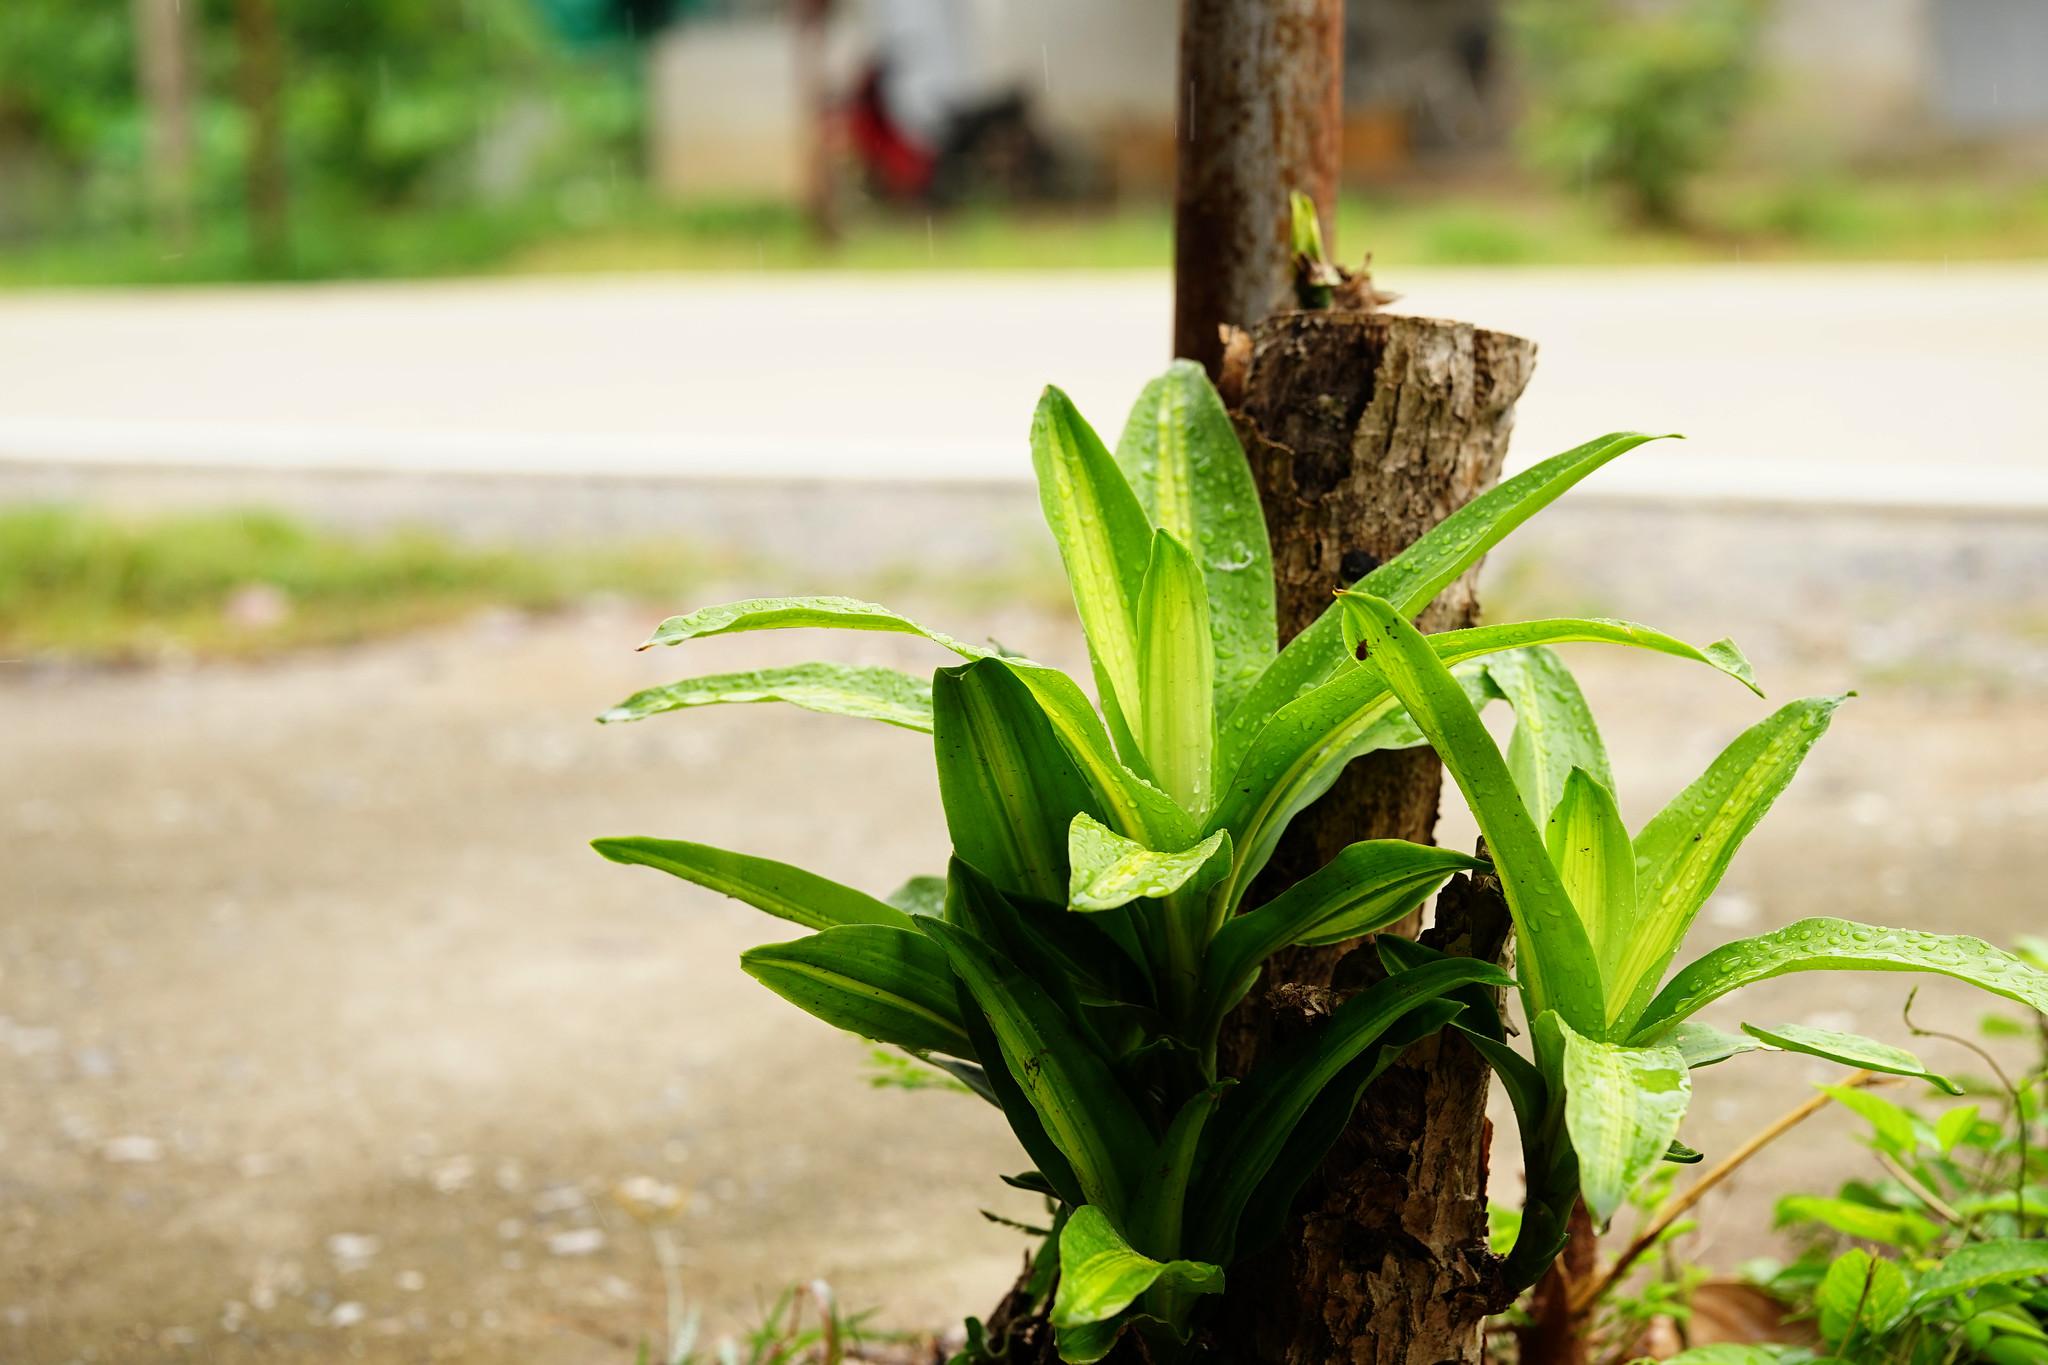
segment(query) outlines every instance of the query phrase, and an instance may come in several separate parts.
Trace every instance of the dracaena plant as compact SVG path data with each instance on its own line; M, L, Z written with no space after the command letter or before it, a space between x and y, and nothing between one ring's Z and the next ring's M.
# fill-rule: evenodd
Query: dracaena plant
M1388 946L1390 974L1242 1077L1219 1074L1218 1031L1271 954L1288 945L1340 943L1390 926L1477 858L1388 839L1354 844L1313 874L1251 905L1246 896L1290 821L1363 752L1423 742L1387 676L1355 659L1338 604L1279 649L1269 542L1249 469L1226 411L1198 366L1180 363L1144 390L1113 456L1059 390L1045 392L1030 439L1043 510L1060 549L1092 664L1095 701L1062 671L928 628L879 605L838 597L757 599L708 608L662 622L649 644L670 645L741 631L817 626L914 634L959 657L927 678L883 668L818 663L696 678L635 694L603 717L621 721L712 703L778 701L931 733L952 856L945 878L917 877L885 901L797 868L689 842L601 839L605 857L659 869L733 896L814 932L742 955L747 972L820 1019L933 1061L1001 1108L1036 1168L1020 1181L1056 1199L1058 1278L1050 1312L1065 1359L1096 1360L1132 1325L1160 1358L1175 1353L1232 1259L1281 1227L1289 1202L1351 1114L1366 1083L1408 1042L1472 1011L1479 1034L1498 1034L1488 989L1509 983L1498 966L1463 958L1410 961ZM1482 495L1357 585L1402 617L1418 612L1502 537L1587 474L1649 438L1621 433L1551 458ZM1569 640L1647 648L1746 677L1746 664L1724 643L1703 650L1627 622L1559 618L1446 632L1421 646L1437 675L1456 667L1476 687L1480 664L1503 653Z
M1618 811L1607 753L1582 693L1553 652L1538 648L1486 663L1479 677L1459 677L1406 619L1410 609L1367 588L1343 596L1347 638L1363 643L1373 676L1382 678L1453 774L1477 820L1514 922L1519 983L1534 1058L1523 1058L1481 1011L1460 1018L1514 1100L1527 1158L1530 1195L1507 1271L1519 1288L1539 1275L1560 1248L1574 1197L1604 1224L1658 1161L1699 1159L1676 1139L1691 1094L1691 1071L1755 1050L1788 1050L1874 1071L1920 1076L1953 1090L1904 1049L1852 1034L1791 1024L1744 1023L1737 1035L1695 1021L1701 1008L1745 986L1789 973L1834 970L1937 973L2048 1011L2048 975L1979 939L1814 917L1724 945L1671 972L1689 929L1743 841L1784 790L1846 696L1794 700L1745 731L1631 839ZM1478 709L1492 696L1515 708L1514 729L1505 755L1481 723ZM1403 964L1429 959L1416 945L1388 945Z

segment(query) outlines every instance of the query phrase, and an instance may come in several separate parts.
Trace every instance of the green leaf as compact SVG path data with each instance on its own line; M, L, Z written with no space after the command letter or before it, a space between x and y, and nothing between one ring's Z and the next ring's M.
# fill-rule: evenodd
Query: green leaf
M1156 532L1138 604L1138 690L1135 716L1126 705L1126 718L1135 721L1135 737L1149 768L1163 789L1193 815L1205 814L1210 804L1215 733L1212 644L1206 587L1193 557L1169 532Z
M1944 1112L1934 1125L1937 1142L1941 1151L1946 1154L1951 1152L1976 1129L1980 1107L1977 1103L1952 1108Z
M889 668L821 663L804 664L698 677L639 691L597 717L601 724L634 721L665 712L708 705L734 703L783 702L816 712L876 720L929 734L932 727L930 682Z
M1370 572L1354 586L1359 592L1389 601L1404 615L1418 613L1493 546L1583 478L1623 454L1662 437L1632 432L1610 433L1542 461L1471 500L1397 556Z
M635 837L598 839L591 846L602 856L617 863L654 868L744 902L771 915L813 929L867 923L907 929L912 921L902 910L838 883L786 864L696 843Z
M1605 998L1607 1022L1613 1023L1626 999L1611 985L1620 979L1620 965L1636 930L1635 864L1629 837L1609 787L1582 768L1573 768L1546 826L1546 847L1561 876L1567 896L1579 912L1598 963Z
M1228 1079L1204 1088L1185 1101L1163 1137L1138 1194L1132 1224L1139 1241L1164 1253L1181 1247L1189 1183L1199 1155L1201 1137L1219 1101L1236 1082Z
M1664 978L1698 912L1720 881L1738 847L1787 785L1845 697L1812 697L1793 702L1743 733L1718 756L1703 775L1680 794L1642 829L1634 842L1638 904L1642 909L1639 933L1624 960L1614 988L1627 1001L1619 1018L1626 1024L1636 1018Z
M1479 860L1450 850L1398 840L1375 840L1350 844L1326 865L1254 910L1228 919L1211 941L1204 966L1201 993L1212 1025L1240 999L1266 958L1289 944L1326 945L1374 932L1398 921L1457 872L1487 866Z
M1486 841L1521 941L1520 967L1532 1017L1554 1008L1576 1029L1594 1039L1604 1035L1605 1021L1598 968L1588 936L1498 750L1469 700L1424 637L1386 602L1372 597L1347 598L1364 612L1360 620L1374 662L1408 712L1429 739L1462 790Z
M1948 1254L1945 1260L1920 1278L1913 1297L1916 1305L1991 1285L2013 1283L2048 1276L2048 1239L1995 1239L1966 1245Z
M1816 1222L1850 1238L1913 1250L1927 1246L1939 1232L1930 1220L1913 1213L1874 1207L1838 1198L1807 1195L1793 1195L1780 1199L1776 1205L1775 1224L1779 1227L1801 1222Z
M1717 1343L1686 1350L1668 1358L1663 1365L1776 1365L1785 1360L1789 1348L1775 1345L1753 1345L1730 1343Z
M1900 1156L1909 1156L1917 1146L1916 1116L1910 1111L1866 1089L1851 1085L1823 1084L1817 1088L1870 1123L1879 1145Z
M1031 433L1032 455L1044 514L1061 554L1076 606L1099 676L1108 683L1104 704L1130 716L1138 701L1139 665L1137 606L1152 548L1152 529L1132 490L1095 433L1060 389L1047 387L1035 412Z
M1348 1125L1366 1090L1408 1047L1436 1033L1468 1011L1457 997L1462 991L1415 1005L1332 1077L1310 1103L1246 1201L1231 1244L1236 1253L1267 1246L1280 1236L1301 1188L1316 1171Z
M886 898L887 903L911 915L943 916L947 897L947 883L946 878L928 875L918 875L908 879Z
M1403 617L1416 615L1448 585L1512 531L1583 478L1618 456L1656 438L1636 433L1612 433L1541 462L1473 499L1392 559L1354 584L1355 590L1388 600ZM1350 660L1344 645L1341 613L1333 607L1288 643L1225 720L1221 740L1225 771L1231 768L1267 717L1310 689L1326 682Z
M1829 1029L1790 1024L1767 1027L1744 1022L1743 1031L1765 1043L1787 1051L1811 1055L1855 1068L1923 1079L1952 1095L1962 1094L1962 1088L1946 1077L1929 1071L1915 1054L1904 1049L1856 1034Z
M2015 1214L2023 1212L2030 1218L2039 1218L2048 1208L2048 1184L2030 1184L2021 1189L2006 1189L1990 1193L1960 1196L1952 1202L1955 1209L1966 1217L1984 1214Z
M921 1052L935 1052L974 1060L977 1054L958 1018L954 983L945 952L928 939L910 930L869 924L839 926L793 942L756 947L741 954L742 969L780 996L828 1023L867 1038Z
M1064 902L1068 886L1067 833L1077 811L1101 815L1089 788L1028 688L1001 661L992 659L940 670L934 678L935 744L941 798L956 853L1004 889L1047 901Z
M1654 998L1635 1025L1633 1037L1645 1038L1734 990L1787 973L1817 970L1851 970L1934 973L1957 979L2039 1011L2048 1011L2048 975L2034 970L2016 958L1975 937L1876 927L1832 918L1808 918L1772 932L1722 945L1682 969Z
M1240 862L1234 878L1238 887L1249 885L1293 817L1325 792L1351 760L1378 747L1405 747L1421 740L1378 667L1358 664L1347 657L1332 679L1267 718L1222 792L1208 827L1232 829ZM1479 627L1424 637L1448 667L1531 645L1576 642L1608 643L1642 648L1709 665L1735 676L1726 658L1634 623L1599 619L1565 618ZM1459 681L1477 708L1491 682L1468 676ZM1345 619L1357 625L1362 610L1346 598Z
M971 991L955 977L959 1014L979 1057L990 1059L985 1069L985 1079L1012 1130L1036 1169L1019 1176L1001 1176L1005 1185L1045 1194L1068 1206L1079 1205L1086 1197L1072 1166L1046 1130L1033 1102L1020 1086L1008 1066L995 1061L1002 1056L1001 1046Z
M1604 742L1576 680L1553 650L1539 646L1503 654L1487 662L1487 675L1514 712L1515 725L1507 751L1508 766L1536 822L1545 822L1563 797L1571 772L1582 769L1611 792L1615 786Z
M1119 1318L1099 1323L1072 1324L1054 1329L1055 1349L1058 1359L1071 1365L1093 1365L1107 1357L1131 1321Z
M1070 879L1066 903L1077 911L1111 910L1137 899L1161 899L1185 888L1199 890L1223 874L1229 867L1229 835L1221 831L1185 850L1157 852L1115 833L1085 813L1075 815L1069 830Z
M1689 1069L1696 1070L1748 1052L1763 1050L1764 1044L1753 1038L1730 1033L1687 1019L1656 1037L1645 1041L1673 1046L1680 1052Z
M929 639L972 661L986 659L1005 667L1030 691L1074 761L1084 771L1116 826L1164 842L1194 838L1191 822L1164 793L1149 785L1118 761L1102 722L1079 688L1060 671L1022 659L1004 658L925 627L882 606L850 598L826 596L752 599L708 608L665 621L644 648L656 644L674 644L696 638L743 631L805 627L831 627L910 634Z
M1120 762L1106 728L1079 687L1060 671L1023 660L1006 658L990 662L1013 675L1031 695L1044 718L1091 789L1109 825L1154 847L1182 847L1199 837L1195 824L1168 795Z
M1160 1262L1133 1250L1101 1208L1091 1204L1074 1210L1061 1236L1061 1280L1056 1292L1052 1316L1055 1326L1097 1322L1116 1316L1156 1283L1197 1294L1222 1293L1224 1276L1220 1266L1188 1260Z
M1549 1268L1568 1240L1570 1216L1578 1201L1578 1175L1568 1140L1557 1132L1551 1120L1558 1117L1551 1084L1540 1069L1507 1044L1503 1034L1472 1027L1469 1014L1455 1025L1493 1069L1509 1096L1517 1121L1528 1190L1525 1207L1517 1222L1515 1239L1501 1269L1508 1290L1517 1293L1533 1285Z
M1578 1161L1582 1195L1597 1224L1605 1226L1638 1183L1661 1161L1675 1138L1691 1096L1688 1067L1676 1048L1668 1046L1630 1047L1585 1038L1554 1012L1537 1019L1538 1038L1547 1027L1557 1030L1567 1129Z
M957 857L949 864L949 897L943 918L972 932L999 955L1043 985L1070 1016L1086 1024L1085 1003L1140 1007L1152 999L1149 979L1142 966L1143 948L1129 931L1123 912L1113 911L1084 916L1069 914L1064 904L1038 902L1002 893L981 873Z
M1118 443L1115 458L1150 521L1194 552L1205 583L1213 642L1215 716L1226 716L1276 654L1275 591L1269 541L1258 493L1228 412L1199 363L1179 359L1140 393Z
M1891 1328L1907 1305L1909 1290L1904 1272L1891 1260L1873 1255L1856 1247L1833 1260L1814 1295L1822 1339L1845 1348L1851 1335L1860 1329L1876 1337Z
M920 918L916 926L943 945L953 970L973 996L997 1042L1012 1078L1030 1101L1051 1141L1070 1164L1086 1201L1112 1212L1126 1211L1139 1168L1154 1149L1154 1137L1116 1079L1108 1063L1042 986L992 950L983 940L956 925Z
M1207 1197L1193 1211L1198 1226L1188 1245L1227 1262L1241 1212L1285 1148L1297 1125L1323 1091L1406 1014L1450 992L1475 984L1506 986L1513 979L1495 965L1468 958L1447 958L1387 978L1338 1007L1318 1030L1270 1054L1226 1099L1205 1135L1199 1182Z
M664 620L641 648L679 644L692 639L752 631L797 628L829 628L910 634L924 638L968 659L984 657L991 652L927 628L879 604L841 596L806 596L750 599L704 608Z

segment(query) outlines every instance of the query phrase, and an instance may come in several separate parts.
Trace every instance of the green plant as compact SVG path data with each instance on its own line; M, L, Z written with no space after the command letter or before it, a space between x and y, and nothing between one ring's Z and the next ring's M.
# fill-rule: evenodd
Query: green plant
M871 1312L848 1313L839 1304L830 1286L821 1280L786 1288L763 1310L759 1321L737 1337L722 1337L708 1352L700 1347L697 1314L681 1305L679 1284L670 1281L670 1322L667 1345L660 1353L644 1341L636 1355L636 1365L831 1365L882 1358L868 1354L867 1346L899 1340L893 1334L877 1333L868 1327ZM886 1358L900 1358L893 1352Z
M731 569L727 558L704 549L674 544L628 544L592 549L467 544L428 528L406 528L368 536L327 529L273 510L213 510L131 518L65 504L25 504L0 510L0 658L28 655L123 660L186 652L208 655L255 655L302 645L350 641L444 621L496 604L547 610L602 591L659 597Z
M1945 1362L2032 1365L2048 1360L2048 1093L2048 1019L2019 1022L1994 1014L1985 1031L2000 1035L2031 1032L2040 1048L2031 1067L2014 1080L1980 1049L1995 1078L1969 1082L1963 1102L1931 1114L1862 1088L1824 1087L1828 1096L1863 1119L1873 1175L1844 1183L1834 1195L1792 1194L1777 1201L1778 1222L1808 1244L1787 1266L1764 1262L1750 1269L1753 1279L1812 1321L1820 1345L1815 1349L1776 1346L1712 1347L1677 1357L1696 1365L1845 1360L1935 1365ZM2048 943L2023 939L2018 956L2048 969Z
M1684 186L1712 163L1726 144L1747 92L1763 16L1757 0L1672 0L1654 5L1576 0L1521 0L1509 11L1534 99L1521 136L1531 160L1568 183L1598 181L1623 191L1636 215L1647 223L1670 224L1682 217Z
M1233 1257L1278 1230L1291 1199L1349 1116L1365 1084L1408 1041L1474 1010L1497 1032L1489 991L1510 979L1491 963L1447 958L1413 962L1389 943L1390 977L1335 1008L1319 1029L1241 1078L1218 1074L1217 1031L1270 954L1287 945L1348 941L1392 924L1475 858L1400 841L1361 842L1255 909L1245 897L1287 826L1358 754L1422 741L1379 669L1354 659L1337 608L1277 650L1270 552L1255 490L1228 416L1198 367L1181 363L1145 389L1113 457L1061 393L1048 389L1033 424L1032 448L1044 510L1059 545L1092 660L1100 712L1064 673L931 630L877 605L837 597L756 599L666 620L648 643L669 645L739 631L819 626L918 634L964 659L927 680L886 669L817 663L698 678L638 693L604 715L615 722L717 702L776 700L932 733L953 858L946 878L916 878L885 902L793 867L687 842L600 839L599 852L704 884L816 932L742 956L750 974L825 1021L931 1059L1003 1109L1036 1169L1015 1182L1056 1197L1058 1276L1050 1311L1065 1359L1096 1360L1134 1323L1160 1356L1175 1352ZM1362 589L1416 613L1513 528L1595 469L1649 438L1616 434L1550 459L1483 495L1362 581ZM1612 641L1747 675L1731 646L1700 649L1627 622L1563 619L1447 632L1423 646L1442 667L1561 640Z
M1875 1072L1921 1077L1953 1089L1906 1050L1848 1033L1793 1025L1745 1024L1736 1036L1691 1019L1705 1005L1749 984L1792 972L1840 969L1942 973L2039 1010L2048 1010L2048 974L1980 940L1816 918L1724 945L1667 976L1692 923L1746 837L1787 785L1845 697L1812 697L1790 703L1742 734L1632 840L1620 820L1604 745L1581 693L1555 655L1536 648L1485 664L1483 686L1448 669L1439 649L1407 622L1408 609L1361 589L1343 595L1347 634L1367 647L1365 673L1382 679L1455 777L1477 819L1514 922L1522 1003L1531 1027L1533 1060L1522 1057L1476 1010L1457 1021L1494 1066L1515 1106L1527 1159L1529 1198L1506 1269L1511 1283L1530 1284L1563 1245L1572 1204L1582 1197L1597 1222L1605 1223L1659 1161L1699 1159L1676 1141L1694 1070L1763 1048L1800 1052ZM1478 707L1492 695L1515 708L1516 728L1504 755L1481 723ZM1390 942L1382 950L1410 968L1429 960L1427 949ZM1729 646L1712 647L1746 680Z

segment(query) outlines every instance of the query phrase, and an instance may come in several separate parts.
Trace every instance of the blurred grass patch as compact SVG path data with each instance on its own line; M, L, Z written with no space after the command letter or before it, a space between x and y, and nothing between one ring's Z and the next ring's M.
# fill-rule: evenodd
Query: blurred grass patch
M69 505L32 505L0 510L0 657L51 657L101 662L143 661L169 656L250 657L302 646L345 643L446 622L493 606L545 611L601 594L683 601L697 586L729 568L698 549L670 544L526 549L466 545L435 531L411 529L361 536L323 530L286 516L262 510L210 511L131 519Z
M573 274L642 271L1167 269L1171 262L1171 208L1162 201L1137 201L1091 209L965 209L934 216L854 211L843 241L822 243L795 206L759 201L664 202L628 185L495 207L367 213L342 207L297 218L287 279L398 278L488 274ZM1648 228L1624 220L1600 196L1542 190L1510 176L1485 184L1415 185L1345 196L1339 207L1338 252L1349 260L1369 249L1384 272L1430 265L1625 265L1750 260L1955 260L2048 258L2048 183L1964 176L1883 178L1822 175L1708 181L1697 187L1687 228ZM249 249L233 221L204 226L187 251L169 255L139 234L79 235L0 249L0 287L227 282L248 278Z

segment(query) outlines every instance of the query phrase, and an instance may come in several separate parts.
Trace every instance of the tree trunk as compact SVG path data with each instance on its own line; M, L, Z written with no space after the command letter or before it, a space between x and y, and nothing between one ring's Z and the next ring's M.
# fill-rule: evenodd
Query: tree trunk
M1521 339L1447 321L1361 313L1300 313L1277 316L1252 328L1250 364L1233 402L1272 536L1283 639L1311 623L1348 586L1495 481L1505 452L1514 407L1533 366L1534 346ZM1376 1365L1428 1365L1479 1360L1484 1316L1502 1305L1486 1242L1487 1070L1475 1052L1454 1036L1420 1044L1368 1091L1353 1123L1302 1196L1296 1217L1278 1246L1233 1268L1218 1328L1227 1359L1275 1363L1372 1362ZM1348 842L1383 837L1430 840L1442 777L1433 753L1421 749L1372 755L1352 765L1320 803L1297 819L1266 872L1266 887L1284 886L1321 866ZM1326 997L1369 984L1377 960L1341 947L1292 951L1270 961L1260 985L1225 1026L1224 1069L1240 1075ZM1498 958L1508 937L1504 905L1484 888L1459 883L1445 893L1430 941L1446 950ZM1472 574L1465 575L1421 615L1426 631L1471 625L1478 614Z
M1590 1358L1590 1344L1584 1316L1572 1309L1573 1294L1590 1281L1597 1268L1599 1238L1584 1202L1575 1203L1568 1226L1569 1237L1563 1252L1535 1287L1528 1306L1529 1321L1516 1330L1519 1365L1586 1365Z
M827 246L838 245L842 235L836 180L838 121L831 94L827 61L827 4L822 0L801 0L794 13L794 68L797 91L800 157L803 168L803 203L813 237Z
M1223 385L1258 480L1273 545L1282 638L1291 637L1327 608L1331 596L1428 530L1498 477L1515 404L1534 364L1531 343L1459 324L1365 313L1276 314L1294 302L1288 195L1296 190L1314 197L1331 250L1341 128L1342 0L1183 0L1176 231L1175 354L1200 360ZM1486 1069L1455 1036L1421 1044L1371 1088L1350 1128L1303 1192L1298 1213L1277 1247L1233 1266L1217 1318L1220 1358L1268 1365L1351 1361L1411 1365L1477 1361L1484 1315L1501 1304L1485 1239ZM1441 784L1438 762L1428 751L1373 755L1353 765L1316 807L1300 816L1272 862L1267 887L1306 875L1350 841L1374 837L1430 838ZM1223 1064L1237 1075L1337 995L1371 980L1377 961L1338 947L1277 956L1227 1026ZM1508 939L1504 904L1483 886L1459 882L1442 897L1433 938L1442 948L1495 957ZM1477 605L1469 574L1422 614L1425 630L1471 624ZM1233 346L1226 365L1225 327L1249 332L1249 356Z
M193 86L191 25L182 0L132 0L138 85L146 115L146 177L156 229L164 245L179 252L189 247L192 225L193 131Z
M1341 0L1183 0L1177 128L1174 355L1201 361L1214 378L1221 370L1223 324L1243 328L1293 304L1289 194L1299 190L1317 203L1325 242L1334 247L1334 219L1341 140L1343 4Z
M274 273L286 268L289 255L283 90L283 43L275 0L235 0L238 89L249 129L244 176L245 202L253 260L261 272Z

